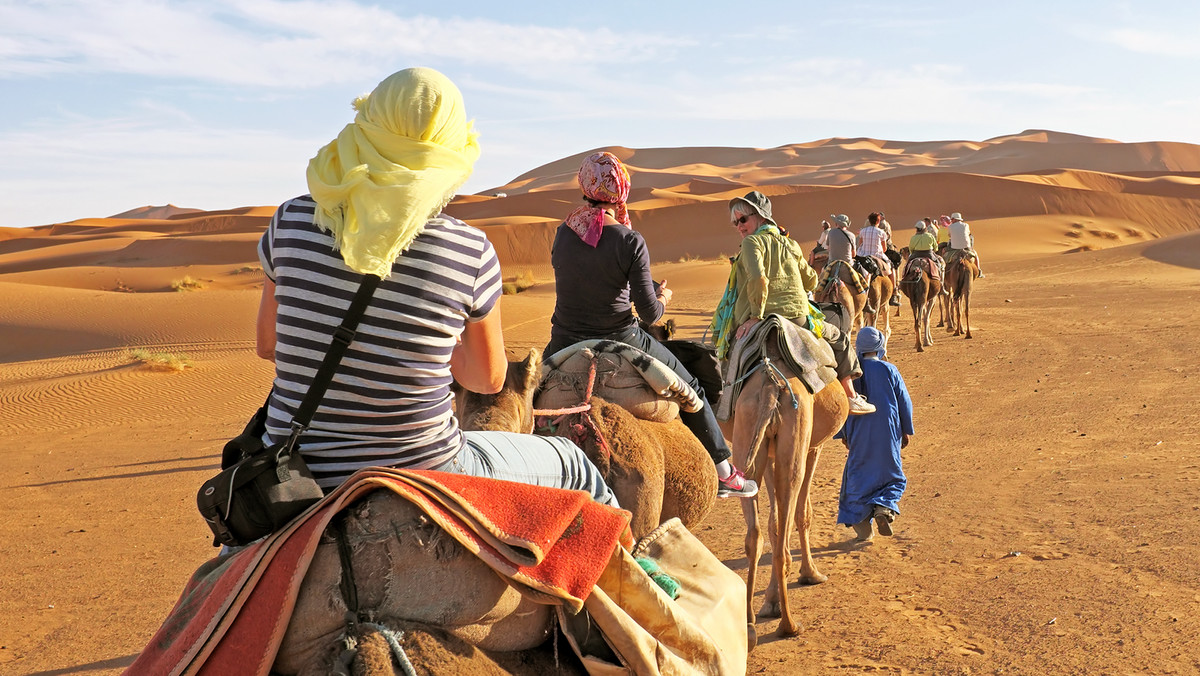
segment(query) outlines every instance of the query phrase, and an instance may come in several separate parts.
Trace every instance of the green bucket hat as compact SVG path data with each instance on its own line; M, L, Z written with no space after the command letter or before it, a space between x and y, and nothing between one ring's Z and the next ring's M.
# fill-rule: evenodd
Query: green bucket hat
M734 197L729 203L731 211L736 203L741 202L748 205L766 221L772 224L777 225L772 217L772 208L770 200L763 194L758 191L752 191L741 197Z

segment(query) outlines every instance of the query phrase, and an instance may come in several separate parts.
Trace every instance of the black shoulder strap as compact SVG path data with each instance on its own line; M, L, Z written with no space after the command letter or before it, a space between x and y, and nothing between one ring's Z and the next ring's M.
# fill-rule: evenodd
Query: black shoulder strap
M334 332L333 339L321 365L314 377L313 382L301 403L292 421L292 436L293 440L309 425L335 373L337 367L348 347L355 337L357 326L366 309L381 278L372 274L365 274L356 294L346 312L341 323Z

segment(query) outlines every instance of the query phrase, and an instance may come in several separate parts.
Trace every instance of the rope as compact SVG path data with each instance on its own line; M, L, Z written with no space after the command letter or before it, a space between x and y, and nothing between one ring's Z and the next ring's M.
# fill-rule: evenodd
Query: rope
M554 425L561 421L562 417L575 413L582 413L590 411L592 407L590 402L592 397L596 375L596 362L597 358L594 354L589 365L588 379L582 403L574 407L555 409L534 409L532 413L536 416L559 416L558 420L554 421Z
M571 424L571 440L581 446L586 433L590 433L597 442L599 448L606 460L611 460L612 451L607 442L599 430L591 414L593 407L591 401L593 394L597 371L597 356L593 354L589 367L587 384L585 390L583 402L577 406L557 409L533 409L533 415L539 417L556 417L547 424L557 428L569 415L580 414L580 423Z
M400 643L399 639L403 637L403 632L398 630L394 630L379 624L369 623L364 623L365 627L372 629L380 633L387 642L404 676L417 676L415 669L406 654Z
M798 399L788 379L779 368L774 365L768 357L763 357L763 364L777 375L782 381L787 388L792 400L793 409L798 409Z

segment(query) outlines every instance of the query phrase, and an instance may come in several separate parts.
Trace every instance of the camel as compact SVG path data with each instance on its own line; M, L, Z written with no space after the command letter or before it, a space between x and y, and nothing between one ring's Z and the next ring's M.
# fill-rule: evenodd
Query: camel
M359 608L373 619L371 623L395 629L405 622L416 622L449 634L486 652L526 651L545 642L552 632L553 607L529 600L434 523L416 505L391 491L378 489L346 509L343 528L352 556L352 568ZM347 631L346 613L350 610L341 590L342 570L334 525L322 537L304 580L273 668L273 673L313 676L334 673L331 665L344 648L341 636Z
M910 265L906 263L904 276L900 284L902 292L909 298L914 318L916 352L923 352L925 347L933 344L930 328L930 321L933 304L941 293L942 286L940 281L932 278L924 268L916 265ZM929 260L929 265L935 265L934 261Z
M863 310L867 303L868 292L858 293L853 292L853 271L848 264L838 263L837 277L831 276L823 285L818 287L814 294L814 300L818 302L839 302L851 313L851 336L863 323Z
M891 277L887 275L876 275L871 281L868 288L866 304L863 313L863 326L870 326L880 329L884 336L886 341L891 335L889 311L886 309L895 290ZM899 307L896 314L899 315Z
M790 536L794 525L800 536L800 584L813 585L826 581L828 577L818 571L811 553L809 532L813 519L811 492L814 473L822 445L840 429L848 416L849 404L844 391L835 382L812 396L800 379L787 370L775 341L767 339L765 355L772 367L759 368L747 378L734 405L733 417L722 425L722 429L731 440L735 464L746 468L746 473L767 488L770 509L768 527L771 538L773 571L759 617L782 617L777 633L781 636L797 636L801 627L793 620L786 590L792 563ZM748 564L747 583L747 617L749 646L752 650L757 641L753 597L763 538L758 519L758 501L757 497L742 500L742 508L747 527L745 550Z
M679 517L685 527L692 528L701 523L716 501L717 478L714 463L696 437L677 418L668 422L642 421L618 405L593 396L589 411L560 416L551 430L552 434L573 438L598 468L622 507L632 513L630 528L636 541L673 517ZM462 429L499 429L524 433L533 432L533 400L541 372L540 351L533 349L524 361L510 362L504 391L494 396L465 392L456 397L459 418ZM589 416L596 430L580 439L571 428L576 425L587 426L582 416ZM514 421L522 421L518 428L508 427Z
M974 279L979 276L978 268L973 258L967 255L961 255L947 265L945 286L949 293L949 300L950 308L948 315L947 332L953 331L954 336L963 335L965 326L965 339L972 339L969 320L969 312L970 298Z

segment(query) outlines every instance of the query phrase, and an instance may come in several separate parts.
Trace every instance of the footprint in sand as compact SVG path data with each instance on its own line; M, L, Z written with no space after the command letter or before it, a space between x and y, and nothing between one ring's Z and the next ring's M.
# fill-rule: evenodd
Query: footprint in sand
M887 610L905 618L915 625L923 626L940 636L941 640L958 654L965 656L982 656L986 654L983 648L961 636L964 629L961 625L946 619L946 613L941 609L932 607L912 606L905 600L898 600L887 602Z

